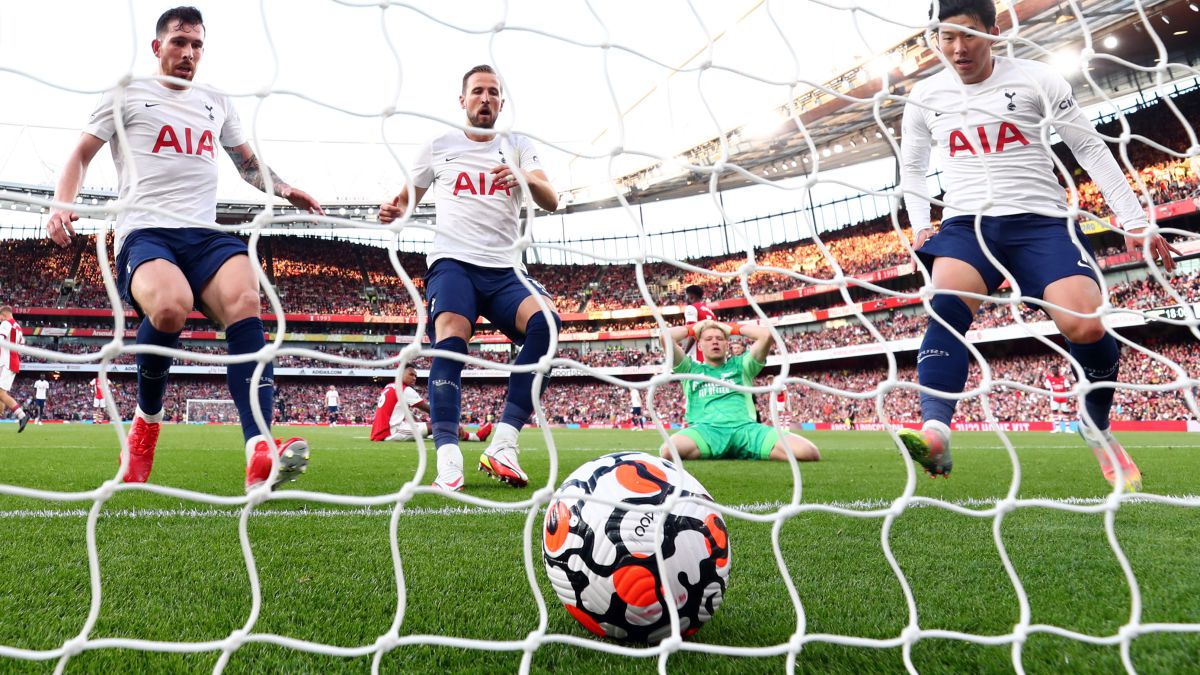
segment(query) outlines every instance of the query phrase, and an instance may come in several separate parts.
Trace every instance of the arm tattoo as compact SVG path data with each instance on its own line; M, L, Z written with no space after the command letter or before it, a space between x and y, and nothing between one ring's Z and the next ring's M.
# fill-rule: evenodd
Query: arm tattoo
M262 171L264 166L251 151L244 155L235 147L225 146L226 151L234 162L242 178L251 185L265 192L266 188ZM281 196L282 190L290 186L285 182L269 167L265 167L270 176L273 186L274 195Z

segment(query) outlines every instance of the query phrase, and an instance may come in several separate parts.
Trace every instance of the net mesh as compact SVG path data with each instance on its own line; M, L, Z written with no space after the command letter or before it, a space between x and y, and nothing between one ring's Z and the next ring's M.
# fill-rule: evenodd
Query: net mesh
M1095 645L1119 645L1122 663L1127 670L1134 671L1129 648L1134 639L1154 633L1199 632L1200 623L1153 623L1144 621L1138 580L1114 528L1119 510L1133 500L1183 507L1200 507L1200 500L1153 494L1128 495L1116 490L1099 503L1073 503L1068 500L1020 498L1022 468L1015 448L993 411L990 397L1000 386L1046 397L1050 392L1016 381L999 378L975 345L967 342L972 358L981 365L980 377L961 397L978 399L986 420L991 423L1014 468L1006 494L998 500L966 505L917 495L917 473L907 461L904 489L893 501L856 508L803 501L802 471L796 461L789 461L793 487L790 503L764 513L717 504L724 517L771 525L775 562L796 614L796 630L789 641L759 648L683 641L673 607L668 603L674 629L673 636L656 645L642 648L548 632L550 609L538 584L543 573L539 559L540 538L537 532L544 507L548 504L560 477L557 449L540 400L536 404L536 416L549 451L550 469L547 483L535 487L523 501L499 502L458 493L449 497L465 505L525 514L523 534L525 572L538 613L538 620L525 639L504 641L469 639L450 636L402 634L407 604L405 568L398 542L398 523L415 495L437 492L429 486L430 448L422 439L416 439L421 459L415 474L395 493L366 497L297 490L271 492L261 488L245 496L219 496L151 484L141 485L123 484L117 475L95 488L74 492L56 492L11 485L0 485L0 494L41 500L73 502L88 505L86 524L87 560L90 579L90 607L77 635L54 649L39 650L0 644L0 658L57 662L55 672L63 672L73 658L88 650L125 649L163 652L214 652L220 655L213 671L220 673L237 650L249 644L271 644L302 651L345 657L372 656L373 671L377 671L385 654L406 645L436 645L483 650L504 650L522 653L521 671L529 671L534 653L544 645L555 643L637 657L657 658L660 672L665 672L670 657L681 650L738 656L786 655L788 672L795 669L798 657L807 644L824 643L879 649L901 647L906 669L916 672L911 653L918 641L936 638L986 645L1011 645L1013 669L1023 672L1022 649L1027 640L1035 634L1048 634ZM187 500L203 506L240 508L238 539L250 584L251 604L242 627L220 640L201 642L177 642L143 639L95 637L94 632L105 596L101 573L104 563L96 548L100 516L105 504L120 492L140 491ZM390 513L388 540L397 591L395 614L390 627L373 642L349 647L298 639L257 630L256 625L263 606L263 595L248 525L256 509L268 502L314 503L366 509L387 509ZM811 512L850 518L879 520L882 552L903 593L908 618L906 627L897 635L881 639L809 632L806 625L806 607L779 545L779 531L790 521ZM1033 623L1030 602L1022 578L1012 562L1002 530L1006 520L1017 511L1030 508L1053 509L1071 513L1103 515L1106 539L1126 579L1130 600L1127 621L1112 634L1088 635L1054 625ZM1009 633L996 635L923 628L908 571L901 566L894 551L893 531L899 519L916 507L931 507L991 523L995 547L1019 604L1019 618ZM854 308L853 317L876 344L889 345L889 341L850 293L853 286L886 298L897 298L929 306L932 292L928 277L919 291L900 292L876 283L853 278L844 272L836 255L818 233L810 238L832 273L828 278L806 274L787 267L758 264L754 237L741 226L733 225L729 231L746 253L739 265L720 270L710 269L653 253L645 245L631 257L607 257L569 246L541 246L545 249L557 248L600 262L633 263L640 297L652 310L660 328L669 325L648 286L647 265L662 261L680 270L712 278L737 287L763 324L772 325L771 317L756 301L750 285L751 276L764 273L784 277L796 285L831 285L837 288L846 304ZM801 108L814 103L856 104L860 110L871 110L880 136L893 135L880 113L886 105L904 102L903 92L895 92L886 73L867 96L848 95L845 89L797 77L778 82L750 73L723 68L714 51L716 38L691 2L681 13L681 20L695 20L707 36L706 56L698 66L680 68L664 64L645 50L610 42L586 43L535 28L509 24L503 19L487 30L494 39L511 35L531 39L531 35L602 50L606 62L616 50L626 57L678 71L710 71L764 83L791 87L799 95L788 109L811 161L806 181L796 189L797 199L808 202L812 191L826 181L821 168L822 154L810 132L821 124L820 114L815 120ZM1096 59L1115 59L1092 50L1090 22L1111 11L1136 15L1146 38L1157 43L1161 61L1153 66L1124 65L1152 76L1159 87L1166 87L1174 71L1200 74L1186 64L1170 63L1155 33L1159 26L1153 22L1153 2L1081 2L1070 0L1060 6L1074 17L1076 36L1083 39L1085 47L1077 59L1086 79L1089 64ZM789 359L780 359L781 373L768 384L747 390L757 394L770 393L770 415L777 425L779 412L775 394L788 388L800 387L872 405L879 420L890 419L884 400L896 391L913 391L918 385L901 381L896 353L886 348L887 379L868 389L848 390L789 374ZM322 352L285 346L286 325L283 306L264 273L259 276L273 312L280 318L273 342L255 356L258 365L253 378L256 386L270 360L289 355L328 361L339 364L372 367L393 367L430 355L463 359L459 355L435 352L415 342L391 358L375 360L334 357ZM646 390L647 411L665 440L664 423L672 412L657 409L655 391L679 380L664 366L659 374L644 382L636 383L605 375L594 368L570 359L547 358L524 369L536 372L535 391L541 386L543 378L556 366L581 369L610 384L620 387L639 387ZM17 349L27 355L79 362L98 359L101 367L100 385L105 391L110 419L120 420L105 374L118 356L141 351L183 356L181 351L128 344L123 337L124 317L115 312L116 336L98 354L70 355L29 347ZM682 159L685 169L707 182L717 207L718 179L734 174L754 183L771 185L770 172L738 165L728 136L722 134L715 144L711 161L697 161L694 156ZM1183 368L1155 352L1118 334L1124 347L1144 354L1169 368L1173 376L1156 384L1120 385L1141 391L1163 394L1174 392L1182 396L1193 415L1199 416L1193 390L1200 383ZM1139 192L1154 207L1152 195L1125 152L1132 141L1144 143L1177 159L1190 161L1195 170L1198 144L1188 122L1175 110L1176 115L1188 133L1188 149L1183 152L1160 145L1145 137L1131 134L1123 121L1120 136L1110 139L1121 143L1121 161L1132 172ZM303 217L271 211L269 199L249 227L231 226L225 229L250 231L250 249L256 260L261 231L269 227L285 227L303 220L317 222L332 228L362 228L364 224L335 217ZM395 12L411 13L464 33L480 32L477 27L458 23L403 3L336 3L363 13L362 21L369 21L364 9L380 7L385 15ZM1177 313L1157 319L1173 325L1185 326L1197 337L1197 320L1189 305L1160 271L1152 268L1152 278L1180 308ZM1008 306L1014 321L1065 359L1070 357L1058 345L1030 327L1018 304L1028 299L1015 294L990 300ZM120 306L111 271L111 252L105 237L97 237L97 259L110 304ZM419 314L418 334L424 334L426 318L418 290L392 248L389 258ZM1028 1L1007 9L1011 27L1007 48L1037 52L1043 48L1024 39L1017 11ZM797 27L778 24L772 12L772 3L766 2L759 11L773 30L772 38L790 47ZM884 22L896 21L865 6L812 3L860 18L869 16ZM78 211L94 217L109 218L119 215L124 205L119 201L106 205L75 205ZM876 194L892 199L891 225L895 236L904 243L908 240L898 215L899 192L892 190ZM391 226L375 228L399 237L402 232L429 227L411 219ZM512 252L516 257L540 246L532 239L530 226ZM616 130L613 155L639 152L632 144L627 147L623 129ZM188 358L214 364L229 363L227 356L188 354ZM629 190L617 189L617 200L628 213L637 208L628 201ZM777 352L789 355L787 341L772 327ZM1184 239L1195 236L1186 231L1160 228L1155 221L1150 232L1168 232ZM467 358L467 363L512 371L520 368ZM602 32L607 30L596 11L580 11L581 15L595 21ZM1091 388L1083 382L1072 391L1072 397L1079 401ZM647 186L648 176L630 178L625 188ZM123 448L126 444L126 429L121 423L113 425ZM380 119L410 114L390 107ZM668 163L682 160L647 153L648 158ZM262 411L253 397L255 419L263 426ZM911 22L907 27L915 32L935 27ZM25 198L27 204L52 206L48 201ZM1077 194L1069 173L1059 166L1071 187L1072 195ZM898 452L904 453L893 428L889 428ZM262 100L284 93L277 91L262 91ZM1100 308L1105 315L1116 313L1110 304ZM669 510L675 503L673 498L657 510ZM394 154L397 164L404 170L404 158ZM357 112L330 106L336 111L350 115ZM121 83L126 84L137 78L132 72ZM1093 87L1103 95L1105 89L1092 81ZM396 67L405 68L396 51ZM384 39L389 39L385 22ZM506 64L497 63L502 73ZM714 119L719 129L727 128ZM858 186L862 193L873 192ZM893 139L893 152L899 148Z

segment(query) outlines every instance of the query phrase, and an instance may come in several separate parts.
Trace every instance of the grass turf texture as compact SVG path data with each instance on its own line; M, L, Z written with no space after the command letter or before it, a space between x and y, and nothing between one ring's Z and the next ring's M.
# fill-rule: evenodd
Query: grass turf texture
M192 642L223 639L244 625L251 607L250 585L237 538L237 507L217 507L139 492L121 492L107 502L97 528L104 603L91 638L119 637ZM248 523L264 599L254 631L349 647L368 645L388 629L396 611L397 591L388 543L389 511L288 500L261 505ZM461 504L437 495L419 495L400 519L398 537L408 592L402 633L521 641L537 625L537 609L526 581L521 548L526 513L446 513ZM90 601L83 514L92 502L55 502L0 495L0 646L52 649L79 633ZM907 624L907 609L880 542L883 519L805 512L785 522L780 533L781 549L804 606L807 633L896 638ZM1031 603L1032 621L1099 636L1112 636L1129 617L1131 594L1103 532L1103 516L1025 507L1007 516L1000 531ZM992 539L993 521L926 507L911 509L894 522L890 544L914 591L921 627L1002 636L1020 619L1017 598ZM1193 508L1137 503L1121 506L1115 528L1141 586L1144 622L1200 623L1200 520ZM734 563L724 606L693 640L711 644L766 646L788 642L798 621L771 550L771 525L727 517ZM110 427L54 426L2 431L0 484L69 491L92 489L115 474L116 436ZM885 433L813 433L825 460L803 467L803 502L881 509L904 490L905 464ZM362 428L300 429L314 447L310 471L295 488L360 496L392 493L413 476L416 444L371 444ZM244 456L237 427L164 427L153 479L160 484L223 495L240 494ZM1011 434L1024 470L1019 497L1102 499L1108 492L1091 455L1074 435ZM995 433L958 433L953 478L933 481L919 474L917 494L978 508L1005 495L1012 478L1011 464ZM720 502L758 506L790 500L793 479L786 464L759 462L691 462L688 467ZM1142 468L1147 488L1159 494L1194 494L1200 459L1185 434L1134 434L1121 437ZM384 672L515 672L522 653L405 645L385 655ZM1028 672L1113 672L1121 669L1119 650L1036 633L1026 641L1022 663ZM913 660L922 673L1011 672L1011 648L929 638L914 645ZM351 659L300 652L266 644L248 644L234 653L225 672L366 672L371 657ZM211 671L218 653L170 654L99 648L71 658L66 672ZM798 655L798 671L850 673L903 672L900 650L811 643ZM654 431L554 431L560 461L558 480L589 458L622 449L653 451L660 439ZM533 656L534 672L653 673L656 659L630 659L560 644L545 644ZM1133 641L1132 661L1141 673L1193 671L1200 636L1153 634ZM779 672L785 657L740 658L680 652L667 662L673 673ZM540 512L534 542L538 579L549 610L549 632L591 638L558 604L540 563ZM546 482L550 463L539 431L524 433L522 463L535 487ZM503 502L527 498L533 490L513 490L469 471L469 495ZM0 659L0 672L50 672L55 663ZM463 444L471 467L482 444Z

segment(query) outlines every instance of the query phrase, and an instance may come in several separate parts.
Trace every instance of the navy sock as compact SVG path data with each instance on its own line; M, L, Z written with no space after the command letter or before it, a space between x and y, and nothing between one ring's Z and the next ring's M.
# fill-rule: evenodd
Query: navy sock
M457 446L459 441L458 431L461 413L461 373L464 363L453 358L434 357L429 371L429 394L431 426L436 446L453 445ZM469 352L466 341L458 337L443 338L432 346L436 349L465 355Z
M959 336L964 335L972 322L973 315L966 303L955 295L936 295L930 303L934 312L954 328L953 333L931 317L917 357L918 380L920 384L941 391L954 394L962 393L967 379L969 360L966 346ZM920 393L922 416L923 421L936 420L949 426L958 400Z
M141 353L136 356L138 388L138 407L148 415L155 415L161 412L168 376L172 361L171 357ZM136 344L169 347L176 347L180 332L168 333L156 330L148 318L143 318L137 332Z
M237 408L245 440L248 440L260 434L269 435L272 420L274 395L273 364L268 363L264 370L257 393L267 429L261 431L254 420L251 407L251 380L258 362L250 361L242 363L229 364L227 368L227 381L229 390ZM251 317L238 321L225 329L229 355L239 355L256 352L265 346L264 327L260 317Z
M1106 382L1116 382L1119 369L1120 346L1111 334L1106 333L1099 341L1087 344L1068 342L1070 354L1081 366L1089 383ZM1085 396L1085 406L1089 416L1098 428L1102 430L1109 428L1109 417L1115 392L1114 388L1105 387L1093 389Z
M534 409L532 388L536 373L532 372L510 373L505 406L501 421L520 430L529 419ZM515 361L516 365L526 365L535 363L548 352L552 333L543 314L539 311L529 318L527 323L524 343ZM556 330L561 327L561 320L555 315ZM543 391L548 382L548 373L543 379Z

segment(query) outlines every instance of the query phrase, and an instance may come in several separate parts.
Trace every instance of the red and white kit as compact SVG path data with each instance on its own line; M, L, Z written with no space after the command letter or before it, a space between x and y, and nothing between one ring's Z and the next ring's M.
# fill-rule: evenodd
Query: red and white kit
M22 328L15 320L0 321L0 390L10 391L16 376L20 371L20 354L12 346L25 344Z
M418 431L422 437L428 436L426 423L417 423L417 430L410 426L405 417L403 407L397 405L399 401L398 388L410 409L415 410L415 406L425 400L416 390L401 383L389 383L380 394L371 432L371 441L414 441Z

